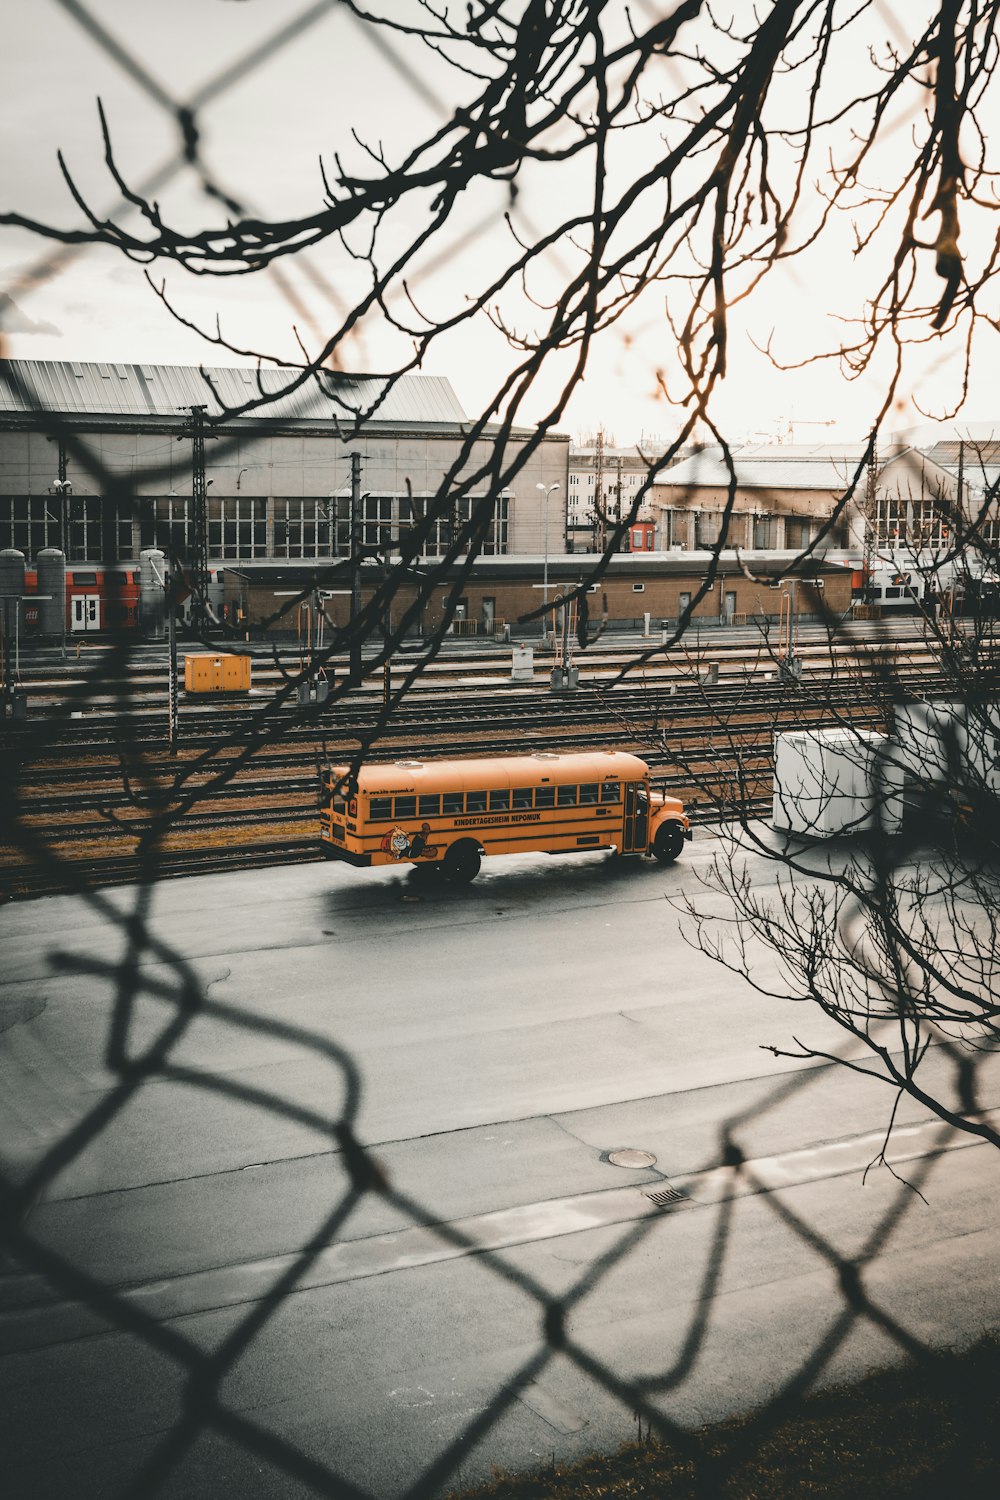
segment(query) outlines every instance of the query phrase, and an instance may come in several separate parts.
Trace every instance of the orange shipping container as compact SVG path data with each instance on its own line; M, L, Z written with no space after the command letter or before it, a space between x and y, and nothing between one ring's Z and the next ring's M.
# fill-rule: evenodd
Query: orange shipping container
M185 654L185 690L189 693L236 692L249 691L251 683L251 660L249 656L225 653L217 654Z

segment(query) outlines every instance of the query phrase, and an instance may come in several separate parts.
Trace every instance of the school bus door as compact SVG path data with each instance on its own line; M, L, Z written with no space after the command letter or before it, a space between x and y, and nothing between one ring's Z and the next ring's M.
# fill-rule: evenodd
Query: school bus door
M622 853L646 852L648 847L649 802L644 783L626 783L624 789L624 820Z

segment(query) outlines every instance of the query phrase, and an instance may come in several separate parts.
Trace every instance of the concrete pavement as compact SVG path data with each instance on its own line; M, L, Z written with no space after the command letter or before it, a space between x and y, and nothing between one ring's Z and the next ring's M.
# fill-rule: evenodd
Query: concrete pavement
M892 1321L937 1343L969 1338L1000 1317L994 1274L997 1171L990 1148L940 1141L911 1104L900 1113L914 1152L900 1173L921 1176L926 1203L882 1169L861 1182L887 1116L888 1091L843 1069L780 1062L760 1046L805 1033L819 1045L842 1046L840 1034L811 1011L764 999L684 944L669 897L693 886L712 845L704 834L673 869L532 857L488 862L475 886L460 891L397 872L313 866L166 882L150 895L154 943L138 951L140 993L116 1003L114 965L127 949L119 919L137 906L137 890L112 891L97 904L56 897L0 911L4 1163L16 1181L31 1177L78 1131L81 1144L53 1166L23 1228L28 1240L0 1280L0 1371L7 1452L23 1496L114 1494L151 1462L166 1495L345 1493L400 1495L439 1464L456 1478L616 1444L632 1432L630 1383L657 1376L644 1398L685 1424L764 1400L818 1351L846 1313L835 1258L873 1256L863 1276L882 1315L847 1319L819 1370L838 1375L899 1352ZM206 1351L225 1351L217 1406L175 1450L185 1392ZM336 1126L346 1110L392 1189L353 1200ZM202 994L153 1076L122 1093L108 1042L139 1058L183 1013L187 994ZM719 1191L719 1141L728 1120L754 1167L738 1193ZM543 1302L580 1289L568 1322L573 1357L545 1350ZM639 1172L611 1166L607 1153L630 1145L656 1158ZM686 1194L676 1207L658 1211L644 1194L674 1185Z

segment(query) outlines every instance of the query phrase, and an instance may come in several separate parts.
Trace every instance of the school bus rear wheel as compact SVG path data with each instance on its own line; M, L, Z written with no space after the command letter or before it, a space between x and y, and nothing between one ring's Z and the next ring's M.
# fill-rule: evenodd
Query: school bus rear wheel
M481 856L477 844L470 840L463 840L449 847L442 864L442 870L447 879L457 884L470 883L477 875L481 867Z
M673 822L668 822L661 825L655 834L652 851L655 857L659 862L667 864L674 862L682 851L684 842L684 831L680 824Z

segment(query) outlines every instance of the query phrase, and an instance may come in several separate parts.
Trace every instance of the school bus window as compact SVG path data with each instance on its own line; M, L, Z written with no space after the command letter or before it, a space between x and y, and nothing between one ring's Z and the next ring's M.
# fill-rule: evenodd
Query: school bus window
M466 799L465 808L468 813L481 813L486 811L487 807L487 793L484 789L466 792Z
M620 783L616 782L607 782L602 784L601 789L601 803L617 803L621 801L621 790Z
M463 810L464 802L464 793L460 792L444 793L442 799L442 809L445 816L460 814Z
M333 793L332 803L334 811L341 813L346 812L347 803L346 794L343 790Z
M387 820L392 818L392 799L387 798L372 798L370 805L370 816L371 820Z
M512 794L512 806L514 810L524 810L532 808L532 788L527 787L523 788L514 788Z
M576 805L578 788L574 785L565 785L557 787L557 806L563 806Z
M410 819L416 816L417 801L416 796L398 796L395 800L395 817L398 819Z
M419 797L418 804L419 815L423 817L440 815L441 811L441 795L425 795Z
M550 785L535 787L535 808L550 808L555 806L555 788Z
M597 804L599 796L599 783L589 783L580 785L580 804Z
M497 811L508 810L510 807L510 792L508 789L491 791L489 798L490 811Z

